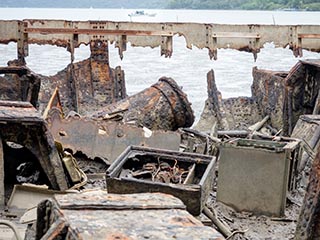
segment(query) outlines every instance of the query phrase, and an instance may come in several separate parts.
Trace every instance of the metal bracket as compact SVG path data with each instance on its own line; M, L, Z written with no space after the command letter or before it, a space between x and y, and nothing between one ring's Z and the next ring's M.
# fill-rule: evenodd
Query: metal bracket
M123 52L127 50L127 36L125 35L119 35L115 43L115 47L119 48L118 49L118 51L121 61L123 58Z
M161 56L164 55L166 57L170 57L172 56L173 48L173 41L172 36L161 36Z
M166 57L170 57L172 56L173 48L173 36L172 32L166 32L167 25L162 25L162 32L159 32L159 34L161 37L161 43L160 47L161 51L161 56L164 55Z
M320 34L313 34L309 33L311 34L305 33L307 34L297 34L298 38L298 49L299 57L302 57L303 56L302 47L302 39L320 39Z
M28 26L27 27L28 23L26 22L20 22L19 20L18 25L18 33L17 50L17 54L18 60L24 64L25 64L25 57L28 56L28 34L25 30Z
M289 36L290 42L289 41L290 50L291 48L295 57L302 57L302 51L301 44L301 40L299 40L297 30L297 26L290 26L289 29Z
M217 60L217 41L214 40L217 40L213 38L212 35L212 26L208 24L206 26L206 35L205 39L206 43L206 47L209 49L209 53L210 61L213 57L214 60Z
M254 58L255 62L257 58L257 54L260 50L259 45L260 35L259 33L249 32L214 32L212 35L214 48L213 52L213 56L216 61L217 56L215 52L217 48L217 43L219 38L237 38L250 39L248 44L249 48L253 54L254 56ZM250 27L250 31L252 28L253 27Z

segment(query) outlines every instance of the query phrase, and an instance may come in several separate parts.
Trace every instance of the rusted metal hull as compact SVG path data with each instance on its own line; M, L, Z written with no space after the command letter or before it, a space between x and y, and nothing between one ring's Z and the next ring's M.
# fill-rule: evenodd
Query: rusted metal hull
M320 122L319 115L301 115L295 126L291 135L293 138L302 139L310 148L314 152L310 155L310 150L303 152L297 167L297 173L296 173L299 177L299 184L305 189L307 185L312 165L315 153L319 146L320 134Z
M182 200L186 205L189 212L194 215L199 215L201 212L207 199L209 192L212 188L213 181L214 177L215 157L204 155L165 150L131 146L124 151L115 162L111 165L107 171L107 186L108 192L115 193L130 193L153 192L161 192L174 195ZM174 168L176 166L183 167L186 172L195 163L194 175L195 174L190 182L186 183L178 181L175 184L169 181L169 178L175 177L164 171L157 171L153 180L145 178L137 178L130 176L123 175L122 170L125 172L136 169L143 164L152 164L160 161L163 161L171 166L175 163ZM165 182L161 181L156 181L158 174L161 175Z
M54 201L49 200L41 203L38 207L38 213L37 232L36 239L110 239L178 239L224 239L221 235L212 228L204 226L196 219L184 210L185 207L180 200L169 195L158 193L133 194L123 195L109 194L104 191L91 191L78 194L70 194L63 196L56 196Z
M275 130L283 129L283 135L290 136L296 123L301 115L310 114L316 114L320 113L320 96L319 92L320 80L320 65L319 60L308 60L304 61L300 61L288 72L278 72L253 68L252 97L242 97L225 99L221 99L221 95L214 84L214 74L208 74L208 98L207 103L197 127L203 131L211 131L215 123L218 130L247 130L247 127L263 118L265 116L269 116L269 127ZM206 124L207 120L211 124Z
M285 77L287 76L288 72L280 72L258 69L254 66L252 73L253 77L252 92L252 97L257 104L257 106L262 116L270 115L270 119L269 123L276 129L281 129L283 125L283 121L282 110L283 109Z
M309 181L301 210L295 234L295 240L310 240L308 239L319 240L320 238L320 200L319 202L320 196L320 152L318 148L318 152L316 157L314 160L310 174Z
M99 44L93 41L91 49L91 57L83 61L69 64L65 69L50 77L41 76L41 88L39 96L40 108L42 112L49 101L52 93L51 91L57 87L59 90L60 98L63 109L66 113L72 110L82 114L89 112L95 111L106 105L116 102L126 97L126 93L124 73L119 66L114 69L109 66L108 51L108 45L104 43ZM100 53L101 51L105 54Z
M194 116L193 111L185 93L180 88L172 78L161 77L157 83L135 95L128 97L128 98L117 103L106 107L97 112L92 115L93 119L108 120L116 116L120 118L122 122L135 124L137 126L143 126L153 130L176 130L180 127L190 127L194 121Z
M307 61L299 61L290 71L288 75L285 80L284 106L283 111L283 126L285 135L290 135L292 131L300 116L306 114L319 114L320 88L320 60L309 60Z

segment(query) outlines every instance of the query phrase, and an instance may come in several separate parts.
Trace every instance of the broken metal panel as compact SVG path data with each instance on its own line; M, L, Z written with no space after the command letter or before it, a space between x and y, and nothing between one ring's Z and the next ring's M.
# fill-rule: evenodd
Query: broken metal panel
M36 207L42 201L46 199L51 198L56 194L63 194L64 192L52 190L50 190L43 186L33 185L14 185L14 188L7 204L7 207L11 209L13 208L22 209L30 209Z
M115 42L121 56L126 47L126 43L129 42L134 46L153 47L161 46L161 54L167 56L171 56L172 52L172 36L177 35L184 36L188 48L195 46L201 49L208 48L210 58L217 59L217 48L229 48L242 50L252 52L255 58L261 47L267 42L273 42L278 46L285 47L289 45L294 52L294 56L302 56L302 47L314 51L320 51L318 43L320 28L318 25L272 25L246 24L240 25L188 23L147 23L125 22L97 21L76 21L54 20L41 20L29 19L21 21L0 21L1 28L0 43L7 43L10 41L20 42L18 45L20 58L27 55L27 47L26 43L48 44L65 47L73 54L73 49L81 44L88 44L92 41L97 40Z
M216 136L216 130L219 128L223 128L221 125L223 124L222 119L222 115L220 106L221 104L221 94L218 90L216 84L214 72L212 69L207 73L207 89L208 97L205 103L205 106L201 114L200 120L198 122L194 128L200 131L210 133L210 135L212 135Z
M5 74L5 76L0 78L0 83L1 93L0 100L21 101L27 101L31 103L36 108L38 104L38 96L40 88L41 81L40 76L34 73L28 68L25 66L16 66L17 62L13 61L10 66L6 67L0 67L0 74Z
M299 61L290 71L288 75L285 80L285 94L284 98L283 119L283 126L285 135L289 135L291 134L296 123L301 115L307 114L311 114L318 111L317 108L317 97L319 96L320 84L320 64L319 60L308 60L306 61Z
M51 132L55 140L59 142L67 149L71 149L74 153L81 152L91 159L97 157L106 160L109 165L130 145L138 145L163 148L165 149L178 150L180 142L180 134L175 132L153 131L124 124L108 121L102 121L98 122L90 119L75 117L70 117L67 119L61 119L61 112L54 108L52 112L50 110L47 120Z
M299 220L298 220L294 239L299 240L315 239L316 240L320 239L320 200L319 202L320 196L320 153L318 148L318 152L314 160L310 174L309 181L304 199L303 204L300 211Z
M201 237L201 239L225 239L217 231L212 228L204 226L199 221L184 210L185 207L180 200L170 195L159 193L129 194L123 195L113 194L109 194L105 191L97 190L77 194L61 196L56 196L54 201L44 201L38 207L38 215L36 239L98 239L174 239L193 239Z
M301 139L315 152L319 145L320 133L320 120L319 115L301 115L295 126L291 135L291 137ZM297 173L301 178L300 182L300 186L306 187L308 182L314 156L308 156L311 154L306 151L303 151L302 155L297 167Z
M92 56L88 59L75 63L71 63L63 70L57 73L56 75L48 77L43 76L41 79L41 90L39 94L40 110L41 112L50 100L52 92L47 90L58 88L61 102L64 112L75 111L79 112L80 114L95 111L106 105L110 104L125 98L126 96L124 73L119 66L115 69L110 68L107 55L103 55L103 59L99 52L107 51L107 45L98 41L91 44L99 45L102 49L96 51L92 48Z
M180 151L184 152L188 152L202 154L213 156L217 156L218 154L218 150L217 146L220 141L220 139L214 137L203 132L197 130L193 128L192 129L186 128L180 128L179 131L181 134L181 136Z
M193 111L185 93L180 88L172 78L161 77L157 83L146 89L115 104L110 105L91 115L95 119L104 120L108 120L116 116L120 118L122 122L135 124L137 126L144 126L152 130L176 130L180 127L190 127L194 121L194 116Z
M189 212L194 215L200 214L206 202L209 192L212 187L214 177L215 157L200 154L188 153L150 148L130 146L120 155L107 171L107 188L109 193L130 193L153 192L161 192L173 195L181 199L186 205ZM136 172L136 170L143 172L141 174ZM183 173L187 175L185 179ZM169 172L167 167L171 169Z
M60 99L59 91L57 87L56 87L47 105L45 111L44 109L43 116L42 114L43 119L47 119L49 112L51 109L56 108L59 110L60 110L62 117L63 115L63 111Z
M213 136L217 136L217 131L222 130L247 130L248 127L257 122L262 118L257 104L252 97L243 97L223 99L221 94L218 90L215 81L213 69L207 73L208 93L208 98L207 100L199 121L195 127L197 129L209 133Z
M277 129L281 129L283 125L283 118L282 114L284 97L284 88L285 82L284 80L288 73L286 72L278 72L267 70L258 69L255 66L252 73L253 77L253 83L251 89L252 93L252 97L257 104L257 106L262 116L270 115L270 122L272 126Z
M281 142L241 139L236 139L222 144L220 148L219 170L217 194L217 200L226 204L234 208L238 211L249 211L255 214L261 214L275 216L281 216L284 214L287 192L292 189L291 184L292 178L295 171L294 167L297 160L297 154L294 153L299 151L300 141Z
M50 182L52 188L55 189L64 190L68 188L68 184L59 155L57 151L52 137L46 124L34 107L30 103L16 102L10 102L0 101L0 134L3 142L14 142L26 147L28 149L36 156L42 168L46 174Z
M0 44L7 44L11 42L17 42L19 37L18 35L19 33L18 25L19 21L15 20L11 20L9 21L5 20L1 20L0 23Z
M221 104L223 115L223 124L224 130L231 129L241 130L245 130L251 125L261 120L261 116L256 103L251 97L237 97L239 98L234 98L222 99Z

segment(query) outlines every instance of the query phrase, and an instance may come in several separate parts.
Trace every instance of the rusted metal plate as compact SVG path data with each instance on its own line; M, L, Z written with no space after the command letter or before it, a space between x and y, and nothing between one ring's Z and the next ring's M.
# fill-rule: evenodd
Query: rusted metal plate
M54 197L60 209L111 209L116 210L125 209L129 210L140 209L184 209L186 208L182 201L179 199L167 194L160 193L132 194L111 194L104 190L89 190L79 194L75 194L71 193L69 194L55 195Z
M67 113L72 110L81 114L96 111L102 107L112 103L114 103L126 97L126 91L124 73L119 66L114 69L110 67L109 63L108 48L108 43L97 40L91 42L90 47L91 53L90 58L76 63L71 63L64 69L55 75L49 77L41 76L41 90L39 94L40 110L42 112L50 100L52 92L47 90L58 88L61 102L64 112Z
M252 92L252 97L257 104L257 107L261 113L262 116L270 115L270 119L269 123L274 127L272 128L281 129L283 125L283 117L282 113L284 97L284 92L285 78L288 73L286 72L279 72L267 70L259 69L256 67L254 67L252 73L253 77Z
M160 193L154 194L149 193L139 194L117 195L109 194L105 191L91 191L78 194L63 198L60 195L57 202L48 201L41 203L38 207L38 219L44 219L37 222L37 239L52 237L53 240L62 237L65 239L168 239L224 239L221 234L209 227L203 226L201 222L181 208L183 205L180 200L169 195ZM79 205L74 208L73 202L81 201Z
M311 149L311 150L316 151L317 148L318 150L320 135L320 120L319 115L301 115L295 126L291 135L291 137L296 138L302 139ZM301 175L300 186L306 187L307 185L314 156L308 151L303 151L301 158L298 164L298 170L297 174Z
M212 135L217 136L217 130L231 130L235 131L242 130L247 130L249 126L250 126L262 119L261 113L255 100L255 96L251 97L243 97L223 99L219 90L217 89L213 69L207 73L207 84L208 96L205 107L202 113L201 112L201 117L195 128L208 133Z
M122 193L161 192L171 194L181 199L187 207L187 210L194 215L199 215L201 212L212 187L214 177L215 157L205 155L188 153L143 147L131 146L126 149L107 170L107 188L110 193ZM182 172L189 173L192 168L194 164L194 175L189 183L182 176ZM136 175L136 171L141 169L146 170L144 175ZM155 171L150 171L150 165L154 165ZM144 168L145 164L149 166L148 169Z
M23 122L44 123L44 121L41 117L40 113L33 107L31 103L27 102L11 101L0 101L0 121L10 121Z
M18 42L18 49L19 57L23 58L28 55L27 43L46 44L50 44L65 47L71 49L78 46L83 43L87 45L93 40L99 39L104 41L117 42L116 47L118 47L120 55L126 50L126 43L129 42L135 46L161 47L161 54L168 56L172 56L172 36L178 34L184 37L188 48L195 46L201 49L208 48L210 58L217 59L217 48L231 48L252 52L256 55L266 42L274 42L276 46L280 46L285 47L289 45L293 51L295 56L302 56L302 48L314 51L320 51L318 41L320 29L320 25L273 25L245 24L241 25L188 23L151 23L96 21L78 21L29 19L21 21L0 21L0 43Z
M299 142L292 141L296 144L293 147L290 143L282 142L241 139L236 139L229 143L225 143L220 146L219 173L218 179L217 200L226 204L234 208L238 211L249 211L255 214L262 214L272 216L282 216L284 213L287 193L289 189L292 174L295 172L294 165L295 159L290 159L294 156L294 151L299 151Z
M56 194L63 194L64 192L53 190L51 190L43 186L35 185L14 185L13 191L7 204L8 208L29 209L36 207L40 202L46 199L51 198Z
M320 196L320 152L318 148L318 152L316 157L314 160L310 174L309 181L303 203L300 213L299 219L297 225L294 239L299 240L305 240L312 239L316 240L320 239Z
M5 67L0 67L0 74L5 74L4 76L0 76L0 87L1 91L0 100L19 101L27 101L31 102L34 107L37 107L38 101L38 96L40 88L40 76L34 73L28 68L25 66L25 62L13 61L9 61L9 66Z
M180 139L180 134L176 132L164 131L155 131L145 130L142 128L114 122L99 122L85 118L71 117L67 119L62 119L58 110L50 114L47 120L51 132L55 140L61 143L64 148L71 149L74 153L81 152L91 159L98 157L105 160L110 164L130 145L152 146L166 149L177 150L179 149Z
M284 99L283 118L284 134L289 135L291 134L295 125L299 119L300 115L313 114L319 114L319 107L320 97L319 93L320 89L320 60L309 60L307 61L299 61L290 71L288 75L285 80L285 92Z

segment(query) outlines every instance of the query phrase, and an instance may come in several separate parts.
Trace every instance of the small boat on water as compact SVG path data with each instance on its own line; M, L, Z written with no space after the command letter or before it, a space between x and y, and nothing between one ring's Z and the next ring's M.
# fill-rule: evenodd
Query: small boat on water
M156 13L147 13L143 10L137 10L134 12L127 15L131 17L140 16L144 16L155 17L156 15Z

